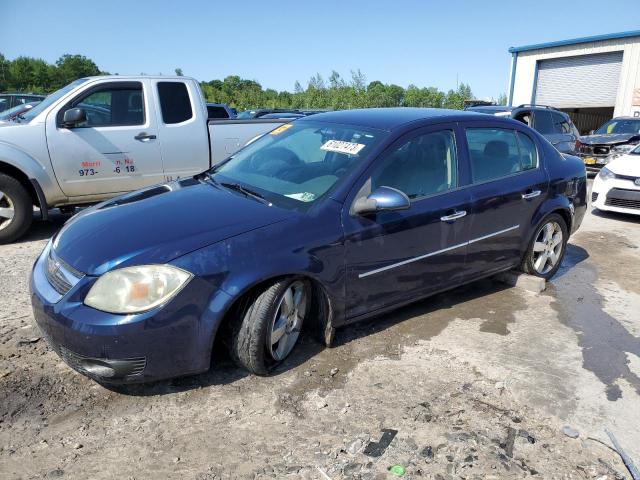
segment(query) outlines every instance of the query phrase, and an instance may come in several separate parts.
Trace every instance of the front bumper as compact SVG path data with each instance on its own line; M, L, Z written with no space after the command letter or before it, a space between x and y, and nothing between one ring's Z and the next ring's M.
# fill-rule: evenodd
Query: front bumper
M591 198L592 206L600 210L629 214L640 215L640 187L634 184L634 180L616 178L607 180L603 180L598 176L594 181Z
M204 283L196 278L165 305L148 312L132 315L119 315L102 312L84 305L83 300L97 278L85 276L63 296L53 289L45 274L46 260L49 251L48 246L33 267L30 285L32 305L35 319L49 345L72 368L101 382L110 383L137 383L203 372L209 369L211 349L215 330L212 326L219 323L218 313L212 312L202 300L211 296L201 290Z
M585 167L588 172L593 172L597 173L608 163L612 160L612 155L597 155L591 154L577 153L576 155L584 161Z

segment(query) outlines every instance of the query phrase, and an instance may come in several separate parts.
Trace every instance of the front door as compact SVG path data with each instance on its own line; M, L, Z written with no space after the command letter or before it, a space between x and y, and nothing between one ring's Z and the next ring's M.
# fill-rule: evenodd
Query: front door
M72 197L107 194L129 191L164 181L163 167L155 113L151 107L148 81L111 81L90 86L59 110L57 114L52 113L47 120L47 141L55 175L65 195ZM61 123L65 110L77 107L85 109L87 121L73 128L67 128Z
M398 140L377 159L349 197L343 212L347 274L346 283L346 309L348 319L392 305L408 301L459 282L464 268L468 230L470 199L468 190L458 188L461 183L456 137L456 126L452 124L415 131ZM367 194L381 186L393 187L406 193L411 201L410 209L355 216L348 207L359 197Z
M520 261L532 218L535 212L547 196L548 178L539 158L534 139L523 130L508 128L503 124L494 125L490 122L469 122L465 131L465 138L468 149L472 184L469 188L472 199L471 217L466 272L469 276L480 276L515 265Z

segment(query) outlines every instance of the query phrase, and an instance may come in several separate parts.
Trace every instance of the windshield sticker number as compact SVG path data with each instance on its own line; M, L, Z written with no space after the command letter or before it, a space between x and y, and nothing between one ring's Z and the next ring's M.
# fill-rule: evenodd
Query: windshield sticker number
M306 202L310 202L314 200L315 200L316 196L312 193L308 192L304 192L300 193L286 194L285 196L299 201Z
M350 155L357 155L365 146L364 144L342 141L334 140L330 140L321 146L322 150L339 153Z
M284 132L293 126L293 125L289 123L290 124L285 124L271 131L271 135L275 136L280 134Z

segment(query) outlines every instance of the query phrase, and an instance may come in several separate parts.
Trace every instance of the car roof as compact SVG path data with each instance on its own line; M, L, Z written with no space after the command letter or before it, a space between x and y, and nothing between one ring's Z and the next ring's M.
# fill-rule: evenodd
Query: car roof
M485 105L483 106L472 106L465 108L465 111L486 112L506 112L510 111L514 109L514 107L494 105L489 106Z
M295 122L313 122L320 121L332 123L352 125L390 131L407 124L420 121L431 120L435 123L447 120L456 121L467 119L486 119L486 114L457 110L430 108L398 107L394 108L373 108L336 111L316 114L299 119Z

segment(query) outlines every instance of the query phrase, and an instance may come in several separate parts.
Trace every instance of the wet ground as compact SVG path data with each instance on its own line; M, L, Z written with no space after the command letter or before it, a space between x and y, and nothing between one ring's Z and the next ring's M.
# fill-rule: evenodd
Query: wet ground
M107 389L70 370L47 347L32 321L27 290L28 269L48 238L66 219L59 215L47 224L40 222L29 238L13 246L0 246L0 468L0 478L315 478L395 478L389 467L401 466L404 478L630 478L603 429L610 428L632 459L640 460L640 218L590 213L571 243L561 272L542 294L535 294L487 279L420 302L377 319L337 331L335 348L324 349L308 337L272 378L251 377L232 365L224 353L216 353L211 371L203 375L117 390Z

